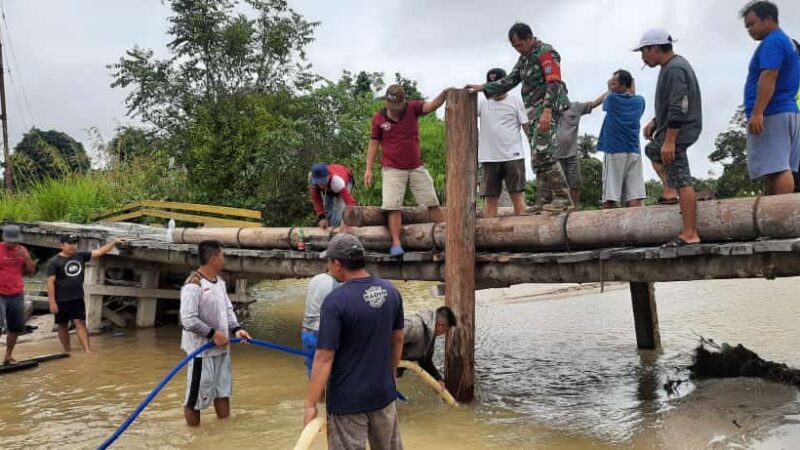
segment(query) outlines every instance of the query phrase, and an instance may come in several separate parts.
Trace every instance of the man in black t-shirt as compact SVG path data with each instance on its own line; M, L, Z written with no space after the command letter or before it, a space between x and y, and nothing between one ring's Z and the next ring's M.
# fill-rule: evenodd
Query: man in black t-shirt
M68 331L68 324L71 319L75 327L79 340L85 352L91 352L88 334L85 323L86 315L83 287L85 264L93 258L98 258L106 254L116 246L122 244L122 240L116 239L91 252L86 251L82 252L77 252L78 237L72 233L61 236L61 252L52 258L48 263L46 271L47 277L47 287L50 310L55 316L55 322L58 326L58 332L59 338L66 352L70 352L70 341Z

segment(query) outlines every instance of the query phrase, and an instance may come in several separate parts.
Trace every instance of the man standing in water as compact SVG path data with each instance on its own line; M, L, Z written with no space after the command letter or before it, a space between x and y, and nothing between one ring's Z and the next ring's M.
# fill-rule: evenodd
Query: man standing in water
M416 362L445 389L444 381L433 361L436 337L443 336L453 327L457 326L457 320L453 311L448 306L438 307L435 311L424 309L404 319L404 339L402 359Z
M310 379L314 355L316 349L320 318L320 313L323 302L328 295L341 284L341 283L327 272L313 277L309 283L307 292L301 337L303 346L303 351L309 354L305 358L308 375Z
M81 252L77 251L78 237L72 233L61 236L61 252L49 260L46 271L47 279L47 288L50 311L55 315L55 322L58 327L58 335L65 352L71 351L68 323L72 320L84 352L91 353L89 337L85 322L86 318L84 291L85 264L93 259L100 258L125 241L116 239L95 250Z
M250 335L240 327L227 292L225 282L218 276L224 264L224 254L222 245L219 241L207 240L198 245L199 268L190 274L181 290L180 322L183 329L181 343L181 348L189 355L211 340L216 346L200 353L187 366L187 384L184 411L187 424L192 427L200 426L200 411L209 407L212 402L218 418L224 419L230 416L230 398L232 391L232 379L229 349L229 336L234 336L245 340L250 339Z
M21 231L18 225L5 225L3 229L3 242L0 246L0 334L3 329L7 329L6 351L2 364L11 364L16 362L12 356L18 335L25 331L24 303L24 290L23 273L34 273L36 269L36 264L25 247L19 244L21 237Z
M528 116L531 120L529 131L537 184L552 193L552 200L541 208L549 212L563 212L574 208L566 178L556 158L556 152L558 147L557 136L562 114L569 106L566 86L562 80L560 55L549 45L537 39L528 25L523 23L515 23L509 31L508 37L512 46L520 55L517 63L507 76L497 81L479 85L467 85L471 93L484 91L491 96L502 94L522 83L522 95L525 106L529 108Z
M368 440L373 450L401 450L402 444L395 405L396 396L395 373L401 357L404 332L403 305L401 295L391 283L369 274L365 269L365 249L357 238L348 234L339 234L331 240L322 256L327 259L328 272L344 283L328 295L322 306L318 339L311 377L305 402L304 419L306 424L318 415L317 405L327 386L326 399L328 419L328 448L333 449L363 449Z

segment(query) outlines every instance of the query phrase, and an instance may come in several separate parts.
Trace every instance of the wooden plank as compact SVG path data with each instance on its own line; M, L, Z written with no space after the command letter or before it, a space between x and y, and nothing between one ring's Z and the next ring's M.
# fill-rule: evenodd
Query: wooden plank
M122 222L141 217L145 214L140 210L117 215L115 215L101 219L102 221L107 222Z
M643 349L654 350L660 348L660 337L654 287L654 283L635 282L631 282L630 286L637 344L638 348Z
M445 246L447 253L445 264L445 304L455 311L459 324L448 333L446 341L446 372L445 377L447 389L461 402L470 402L474 397L474 361L475 265L476 259L475 250L477 163L477 147L478 141L476 96L464 90L451 90L447 95L446 118L447 178L446 182L448 223L445 227Z
M260 220L262 219L262 214L260 211L238 208L199 204L161 201L155 201L146 200L139 202L143 208L151 208L168 209L208 213L226 216L249 218Z
M18 371L30 369L38 367L38 362L34 361L27 362L21 362L14 364L4 365L0 365L0 375L1 375Z
M137 303L136 324L136 328L149 328L154 326L157 312L157 297L140 296ZM144 289L157 289L159 284L159 271L155 270L145 270L140 272L141 287Z
M141 206L140 202L133 202L123 205L122 207L112 210L108 210L97 213L90 214L89 216L90 220L94 221L98 221L105 217L116 215L139 207Z
M168 211L161 211L150 209L142 209L142 214L146 216L153 217L172 219L179 221L204 224L207 225L214 225L224 227L238 227L242 228L257 227L261 226L261 222L253 222L229 219L210 217L180 213Z
M140 298L175 299L180 299L180 290L160 289L144 288L132 286L96 285L86 285L84 288L86 295L110 296ZM232 302L237 302L239 299L235 292L228 295Z

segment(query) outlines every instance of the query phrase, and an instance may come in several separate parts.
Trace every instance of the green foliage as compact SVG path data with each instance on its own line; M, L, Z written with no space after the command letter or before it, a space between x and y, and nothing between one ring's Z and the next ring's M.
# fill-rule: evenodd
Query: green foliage
M763 182L750 180L747 168L746 143L746 121L743 108L739 107L730 121L729 129L719 134L715 142L716 150L709 155L709 161L723 164L723 172L716 183L716 193L719 198L726 198L757 195L763 191Z
M582 180L580 204L580 209L597 209L600 205L602 198L602 162L595 157L597 150L597 137L589 134L585 134L578 137L578 155L580 159Z
M90 162L83 145L65 133L54 130L44 131L33 127L22 139L15 148L11 158L13 170L13 178L15 187L24 189L46 179L63 177L74 174L84 173L90 169Z
M126 98L127 112L166 134L183 129L200 108L204 114L228 111L225 107L217 109L217 103L226 101L229 96L251 93L266 93L308 89L316 78L308 73L309 66L305 64L305 48L313 39L313 30L319 23L306 21L281 0L168 0L174 14L169 18L170 56L165 59L155 59L152 51L135 46L114 64L108 66L113 72L113 87L127 88L130 92ZM245 3L252 12L249 16L238 12L237 7Z
M411 80L404 77L399 73L395 73L395 79L394 83L399 84L403 87L406 95L406 100L425 100L425 98L422 94L417 87L417 83L415 80Z

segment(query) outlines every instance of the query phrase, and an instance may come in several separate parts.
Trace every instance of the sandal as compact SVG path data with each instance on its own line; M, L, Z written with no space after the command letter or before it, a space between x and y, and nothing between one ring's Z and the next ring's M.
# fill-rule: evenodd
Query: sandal
M667 205L678 204L680 200L676 197L672 198L666 198L660 195L657 199L655 204L660 205Z
M12 358L13 359L10 359L3 361L3 366L5 366L12 365L17 363L17 361Z
M662 245L661 248L675 248L687 246L700 244L700 242L696 242L692 243L686 241L680 237L676 237Z

